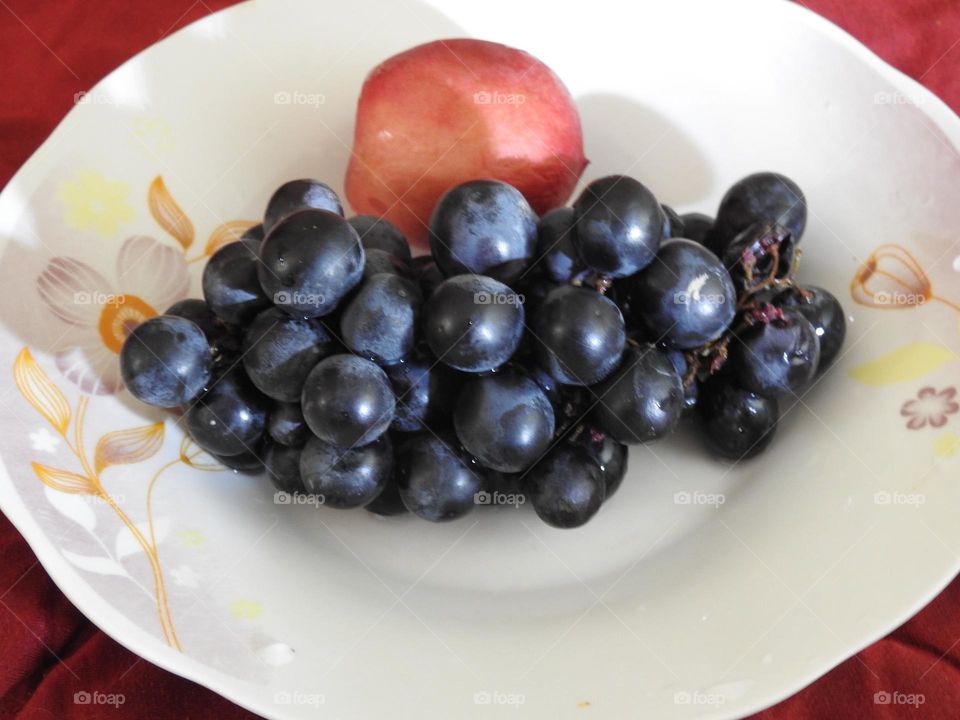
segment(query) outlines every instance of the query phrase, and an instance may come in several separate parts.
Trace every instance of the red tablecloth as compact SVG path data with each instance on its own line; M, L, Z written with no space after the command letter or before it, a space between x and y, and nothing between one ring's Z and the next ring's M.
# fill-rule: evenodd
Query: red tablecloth
M0 516L0 717L26 719L55 718L246 718L252 715L200 687L139 660L90 624L59 592L7 518ZM0 185L5 184L71 107L76 92L87 89L125 59L193 20L232 3L228 0L158 0L130 3L119 0L38 2L34 0L0 0L0 51L3 55L0 119ZM788 700L761 714L758 718L960 718L960 581L956 581L913 620ZM806 5L844 27L892 64L925 84L955 109L960 108L960 4L955 0L807 0ZM75 691L123 694L125 701L121 707L73 704ZM921 706L875 703L875 693L917 694L924 700Z

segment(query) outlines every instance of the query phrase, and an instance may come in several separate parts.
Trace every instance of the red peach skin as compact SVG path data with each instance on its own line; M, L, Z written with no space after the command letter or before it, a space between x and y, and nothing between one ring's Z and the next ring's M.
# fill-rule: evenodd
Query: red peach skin
M416 247L425 248L430 214L442 194L453 186L472 179L492 178L517 186L538 214L565 203L586 166L579 115L569 91L548 67L527 53L500 44L470 39L451 39L426 43L389 58L371 72L364 83L358 105L353 150L347 172L346 193L355 213L383 216L399 227Z

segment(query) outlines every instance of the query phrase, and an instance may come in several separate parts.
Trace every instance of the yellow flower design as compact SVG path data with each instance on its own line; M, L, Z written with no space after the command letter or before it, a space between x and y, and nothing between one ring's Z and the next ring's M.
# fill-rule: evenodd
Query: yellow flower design
M190 529L185 529L177 532L177 537L181 544L188 547L199 547L205 544L206 538L201 531Z
M121 224L133 220L135 213L133 207L125 202L130 192L128 185L122 181L109 181L98 172L93 170L77 171L72 179L62 183L59 189L58 196L64 206L66 223L72 228L80 230L92 230L106 237L110 237L116 234Z
M943 458L951 457L960 451L960 436L955 433L949 432L938 437L934 445L935 456Z

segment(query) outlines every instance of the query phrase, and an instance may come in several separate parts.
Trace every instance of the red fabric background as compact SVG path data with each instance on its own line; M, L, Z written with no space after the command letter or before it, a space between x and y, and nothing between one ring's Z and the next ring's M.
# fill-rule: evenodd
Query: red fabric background
M5 517L0 520L0 717L36 720L43 718L247 718L253 716L207 690L139 660L90 624L63 596L41 568L31 550ZM88 89L128 57L188 23L232 3L228 0L154 0L148 3L128 3L121 0L37 2L33 0L0 0L0 44L3 60L0 118L0 185L4 185L72 106L75 92ZM818 718L958 718L960 710L960 579L911 621L788 700L755 717L767 720ZM955 0L809 0L804 4L845 28L889 62L926 85L956 110L960 108L960 4ZM75 705L72 696L79 690L124 694L122 707ZM875 692L921 693L925 702L919 707L874 703Z

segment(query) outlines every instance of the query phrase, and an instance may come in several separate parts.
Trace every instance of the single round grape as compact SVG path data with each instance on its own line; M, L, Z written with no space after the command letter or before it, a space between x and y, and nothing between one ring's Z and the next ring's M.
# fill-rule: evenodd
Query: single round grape
M260 242L252 238L247 238L228 243L213 253L203 270L202 279L203 295L211 310L224 321L236 325L245 326L261 311L270 306L270 299L265 295L258 278Z
M410 277L412 270L400 259L382 250L365 248L365 258L363 270L363 279L364 281L378 274L390 274L405 277Z
M303 417L299 401L295 402L276 402L271 409L268 420L267 431L271 439L278 444L294 447L301 447L310 436L310 432Z
M445 441L432 434L421 434L414 436L402 444L398 450L396 460L396 476L401 497L405 506L415 515L432 522L448 521L463 516L475 506L475 495L483 489L483 477L470 459L449 439Z
M537 217L522 194L512 186L496 180L473 180L454 187L443 195L436 206L430 220L430 247L434 260L447 277L470 273L485 275L507 283L512 282L528 267L534 258L537 239Z
M273 399L285 402L296 402L300 400L304 382L307 376L319 360L336 352L339 345L321 322L311 319L292 317L275 306L260 313L247 330L244 341L243 366L254 385L262 392Z
M233 328L216 316L205 300L197 298L188 298L179 301L170 306L163 314L169 316L184 318L196 324L204 333L211 344Z
M683 224L684 230L682 237L707 246L710 246L709 235L715 222L713 217L697 212L680 215Z
M568 283L585 268L575 248L575 216L573 208L562 207L551 210L542 216L538 225L538 236L536 254L537 259L536 264L551 281L558 283Z
M249 474L259 474L264 468L264 463L261 457L261 448L234 455L212 455L216 460L225 467L238 473Z
M549 292L532 318L533 333L537 342L538 362L562 383L576 385L591 385L601 381L615 369L623 352L626 339L624 319L619 309L611 300L590 289L571 286L561 286Z
M793 237L795 243L799 241L806 226L807 214L806 200L799 186L790 178L774 172L761 172L747 176L731 186L721 201L711 236L712 250L719 255L736 236L755 223L779 224L785 226Z
M339 321L343 341L350 350L359 355L382 365L392 365L410 355L414 348L422 301L419 287L411 281L396 275L378 274L366 280L355 295L349 300Z
M522 339L524 328L524 309L519 297L507 286L491 278L478 275L460 275L444 281L434 292L425 305L423 329L426 341L437 358L453 368L467 372L483 372L495 369L510 359Z
M417 353L385 369L394 389L397 400L392 429L403 432L415 432L427 429L439 432L448 424L458 390L459 378L454 370L423 353Z
M722 256L722 262L729 271L736 286L742 290L751 289L771 275L779 279L787 278L793 270L796 244L790 232L784 226L757 223L748 227L734 238L726 247Z
M123 381L133 396L142 402L159 407L170 408L188 403L199 394L211 379L212 359L207 339L200 327L189 320L172 316L159 316L146 321L133 330L125 341L120 354L120 368Z
M605 500L609 500L621 485L628 468L628 459L629 451L627 445L618 442L609 434L594 426L588 424L580 427L578 432L574 432L575 439L569 441L584 448L599 468L603 477L605 485Z
M298 179L283 184L274 193L268 202L264 217L263 230L267 235L275 228L278 223L294 213L302 210L313 209L328 211L343 216L343 209L339 197L328 185L319 181L310 179Z
M486 467L503 472L520 472L535 463L547 449L554 435L555 425L554 411L546 395L534 381L512 368L506 368L490 375L469 379L461 390L454 414L454 424L458 438L465 448Z
M322 504L332 508L345 509L363 506L375 499L390 480L393 472L393 451L389 436L385 435L364 446L344 449L328 443L316 437L311 438L304 447L300 456L300 475L305 491L319 497Z
M697 412L700 422L701 433L708 447L715 453L723 457L738 460L750 458L765 450L775 435L779 414L778 401L774 398L762 396L739 387L730 376L720 375L710 379L702 386L697 406Z
M374 514L386 517L406 514L408 511L402 500L397 482L394 476L389 479L379 494L371 501L364 506L364 509Z
M623 277L634 274L652 262L661 243L663 228L663 215L659 204L654 196L644 185L630 177L616 175L601 178L590 183L575 202L576 224L575 241L580 258L591 268L609 277Z
M598 400L593 410L594 421L618 442L629 444L638 444L659 438L672 432L681 417L684 405L684 393L681 379L670 360L665 354L658 351L654 345L646 344L628 347L620 366L612 375L595 389Z
M264 434L270 403L253 385L239 367L222 375L196 402L187 412L185 418L187 430L199 446L216 455L237 455L255 451Z
M685 225L682 216L677 213L673 208L665 204L661 204L661 209L663 214L662 237L663 241L673 238L681 238L686 237L685 230Z
M739 332L730 346L728 363L738 383L744 388L761 395L772 396L798 393L807 387L815 375L819 361L820 341L812 324L797 309L789 308L778 311L774 308L770 316L755 322Z
M304 384L301 404L304 418L314 434L326 442L341 447L351 447L373 442L389 428L394 416L396 404L394 392L384 371L371 361L351 355L339 354L324 359L313 368Z
M596 514L605 499L605 480L599 467L583 448L573 444L564 443L557 446L530 471L527 480L531 503L536 513L545 523L558 528L573 528L582 526Z
M717 339L727 330L736 312L737 297L731 276L717 257L702 245L686 239L673 239L663 244L658 255L658 260L632 278L631 299L631 310L639 316L639 324L645 328L649 336L674 348L693 349Z
M366 251L376 250L383 251L405 263L410 263L412 259L409 243L400 230L390 222L385 219L370 215L353 216L348 221L357 232Z
M266 296L291 315L303 317L317 317L331 313L340 301L362 278L364 263L364 250L354 228L337 214L323 210L301 210L281 220L263 241L260 252L259 279Z
M263 455L263 463L268 476L275 487L280 491L290 493L302 492L304 488L300 476L300 464L301 448L274 443L266 443Z
M812 324L820 342L820 353L818 367L818 372L824 371L836 358L843 344L846 334L846 321L843 309L835 295L820 287L808 286L804 288L790 288L784 291L775 298L774 303L779 306L792 308L798 311Z

